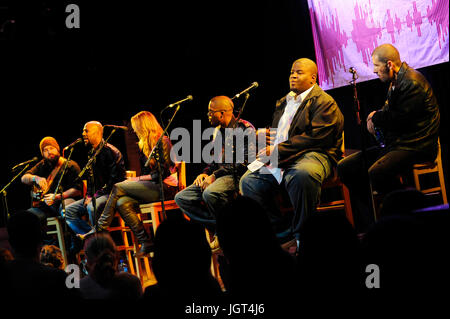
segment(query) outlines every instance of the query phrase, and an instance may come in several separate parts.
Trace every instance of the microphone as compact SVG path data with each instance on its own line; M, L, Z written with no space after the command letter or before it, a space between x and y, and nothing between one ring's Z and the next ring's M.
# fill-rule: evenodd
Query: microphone
M128 130L128 127L124 126L110 125L103 125L103 127L108 127L116 129L120 129L126 131Z
M357 73L356 69L354 67L350 67L348 71L353 74Z
M79 138L73 142L69 145L64 148L63 151L67 150L67 149L71 148L80 143L84 141L83 140L82 138Z
M29 160L18 164L11 169L11 171L15 171L18 168L23 166L34 162L38 160L38 157L33 157L33 158Z
M256 82L253 82L250 87L249 87L241 92L235 95L232 99L237 98L241 97L239 96L241 95L248 92L250 90L254 88L256 88L260 85Z
M188 95L186 98L176 102L167 106L166 108L171 108L184 102L193 100L193 99L192 95Z

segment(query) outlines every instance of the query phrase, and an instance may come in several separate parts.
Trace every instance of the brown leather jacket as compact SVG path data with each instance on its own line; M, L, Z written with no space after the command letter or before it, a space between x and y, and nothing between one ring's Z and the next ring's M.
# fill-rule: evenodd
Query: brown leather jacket
M301 104L293 118L288 135L289 137L287 141L278 144L279 167L286 167L294 163L299 157L308 152L314 151L323 153L328 155L331 161L335 164L341 159L342 155L341 149L343 138L344 118L337 104L332 97L325 92L316 84ZM277 106L273 116L272 127L276 128L283 113L286 106L286 97L283 98L277 102Z
M429 154L430 160L434 160L437 154L437 145L440 116L438 104L430 85L423 75L419 72L409 67L407 63L403 62L398 74L395 89L389 89L387 99L382 109L373 114L372 120L375 126L381 129L384 133L385 143L388 150L393 149L413 150Z

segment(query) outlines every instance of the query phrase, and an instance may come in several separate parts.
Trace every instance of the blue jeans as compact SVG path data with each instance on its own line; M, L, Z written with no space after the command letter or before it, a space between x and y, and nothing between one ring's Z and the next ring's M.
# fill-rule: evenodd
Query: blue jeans
M84 234L90 231L92 227L80 217L84 215L89 214L89 219L92 225L96 222L96 216L93 216L94 210L92 201L86 206L84 206L84 199L81 199L67 206L66 207L66 221L69 227L77 234ZM108 198L108 195L102 195L96 199L96 204L97 216L102 211L105 204Z
M38 217L40 221L43 233L47 233L47 218L49 217L53 217L58 216L58 215L62 210L62 205L59 201L50 206L43 204L37 207L32 207L27 210L27 211L32 213ZM67 206L76 201L72 198L66 198L64 201L65 206L68 207Z
M332 164L327 155L316 152L308 152L301 157L293 164L285 170L283 176L281 184L279 184L272 174L264 167L254 172L247 171L242 177L240 181L240 190L243 196L250 197L259 203L267 212L279 237L294 237L299 241L301 228L304 222L316 208L320 198L322 182L331 174L332 168ZM275 201L275 194L280 191L280 187L286 189L290 200L294 208L294 215L288 230L281 234L282 230L282 217Z
M193 184L182 191L178 192L175 196L175 201L182 211L194 221L202 223L210 230L214 231L215 229L217 213L222 208L229 203L232 198L235 187L234 180L232 175L225 175L217 179L203 191L200 187Z

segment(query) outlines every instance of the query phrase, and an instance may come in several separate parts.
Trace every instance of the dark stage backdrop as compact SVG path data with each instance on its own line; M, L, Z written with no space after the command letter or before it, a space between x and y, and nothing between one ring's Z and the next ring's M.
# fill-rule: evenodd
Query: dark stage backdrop
M288 78L292 62L301 56L315 59L311 28L306 1L296 0L239 1L233 0L198 4L193 1L125 1L121 2L99 1L16 1L0 1L0 103L3 132L0 162L0 185L4 186L13 176L9 168L18 163L40 155L38 145L42 137L49 135L55 137L63 147L78 138L85 121L98 120L105 124L125 124L137 111L148 110L158 116L163 107L190 94L195 98L183 106L172 127L185 127L192 132L192 120L202 119L202 127L208 127L206 112L209 99L217 95L233 96L256 81L261 85L252 92L242 117L250 121L257 127L263 127L270 123L275 101L288 92ZM431 82L439 101L441 110L441 138L444 166L448 166L448 147L449 63L421 69ZM345 130L346 146L354 149L359 147L361 138L355 119L352 89L348 86L328 91L337 101L345 117ZM360 102L366 114L382 105L388 87L376 80L358 84ZM17 181L8 190L8 203L11 211L29 206L28 188ZM78 4L81 11L80 29L66 29L65 24L65 6L70 3ZM111 141L126 155L125 133L117 132ZM73 158L82 166L86 163L86 149L80 147L75 150ZM187 168L189 184L203 165L194 163ZM128 168L136 168L133 158L126 158ZM162 114L166 123L172 111ZM241 107L242 99L237 101L236 107Z

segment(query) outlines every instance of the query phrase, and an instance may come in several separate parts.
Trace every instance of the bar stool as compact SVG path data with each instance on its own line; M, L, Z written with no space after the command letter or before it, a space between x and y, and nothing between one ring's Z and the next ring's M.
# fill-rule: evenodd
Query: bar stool
M48 217L47 220L47 227L49 227L54 228L47 231L47 234L50 235L56 234L58 239L58 244L60 249L66 266L68 265L68 261L66 248L64 234L63 222L61 221L60 217Z
M445 182L442 164L440 140L438 138L438 153L436 159L432 162L421 163L413 165L413 174L414 178L415 188L420 191L426 195L430 195L440 193L442 198L443 204L448 204ZM423 182L421 185L421 178L431 174L438 175L439 185L434 187L425 187Z

